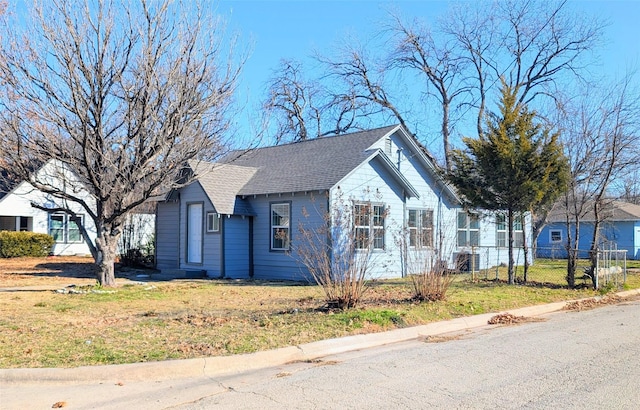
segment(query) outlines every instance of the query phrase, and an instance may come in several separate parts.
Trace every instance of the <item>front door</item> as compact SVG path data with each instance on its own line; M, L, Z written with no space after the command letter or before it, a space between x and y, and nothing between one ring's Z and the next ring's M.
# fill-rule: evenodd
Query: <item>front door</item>
M187 263L202 264L203 229L203 205L200 203L187 204Z

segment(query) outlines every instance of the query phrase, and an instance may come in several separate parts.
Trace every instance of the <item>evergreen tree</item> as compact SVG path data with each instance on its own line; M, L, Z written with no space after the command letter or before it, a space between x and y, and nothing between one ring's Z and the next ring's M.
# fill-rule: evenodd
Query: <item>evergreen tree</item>
M486 131L478 138L463 138L466 150L454 150L452 155L453 167L449 174L449 179L456 187L464 199L466 206L506 212L508 228L508 245L509 253L508 276L510 285L515 282L513 248L513 227L516 214L528 211L543 204L552 202L562 193L568 178L567 162L558 139L560 135L534 121L536 116L535 112L530 112L525 105L517 102L518 89L510 87L503 82L499 114L490 114L486 121Z

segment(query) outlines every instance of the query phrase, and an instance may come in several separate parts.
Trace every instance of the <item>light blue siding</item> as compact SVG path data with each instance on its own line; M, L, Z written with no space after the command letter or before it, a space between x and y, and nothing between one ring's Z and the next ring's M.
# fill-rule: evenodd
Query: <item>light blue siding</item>
M322 222L322 215L326 214L326 195L324 192L300 193L265 196L261 195L254 198L248 198L255 213L253 231L253 245L254 279L294 280L310 280L309 275L305 267L300 263L296 248L299 237L299 228L301 224L307 227L311 227ZM270 243L271 228L270 223L270 203L287 202L291 204L290 226L291 244L291 251L272 251Z

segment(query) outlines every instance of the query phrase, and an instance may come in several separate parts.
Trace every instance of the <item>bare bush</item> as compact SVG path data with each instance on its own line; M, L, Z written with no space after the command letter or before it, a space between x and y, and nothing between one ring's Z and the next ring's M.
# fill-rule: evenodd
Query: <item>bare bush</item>
M307 269L313 280L323 289L327 307L343 309L355 307L361 299L368 286L368 282L376 233L363 230L356 225L363 225L365 220L370 221L378 216L384 218L385 209L383 214L376 214L377 208L371 204L357 205L339 195L332 207L324 211L316 209L322 223L311 223L311 214L306 210L304 211L305 223L301 222L298 228L300 235L296 249L298 259Z

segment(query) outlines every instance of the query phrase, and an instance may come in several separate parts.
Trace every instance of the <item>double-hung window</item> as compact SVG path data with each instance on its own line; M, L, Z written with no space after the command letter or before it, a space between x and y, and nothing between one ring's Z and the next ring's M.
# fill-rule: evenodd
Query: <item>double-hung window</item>
M460 247L475 246L479 246L479 218L478 214L463 212L458 212L457 223L457 245Z
M433 247L433 210L423 209L410 209L408 212L409 245L411 247Z
M355 243L357 249L370 249L383 250L385 246L385 222L386 210L384 205L380 204L372 204L368 202L354 204L354 223Z
M83 240L80 228L83 224L84 217L81 215L73 216L69 214L60 212L49 214L49 235L52 236L56 243L78 243L83 241Z
M271 240L270 249L276 251L286 251L290 249L290 217L291 205L288 201L281 203L272 203L270 208L271 210Z
M496 247L508 247L508 227L507 218L504 213L498 213L496 216ZM514 243L514 247L522 247L524 242L524 238L522 218L519 214L514 219L513 233Z

